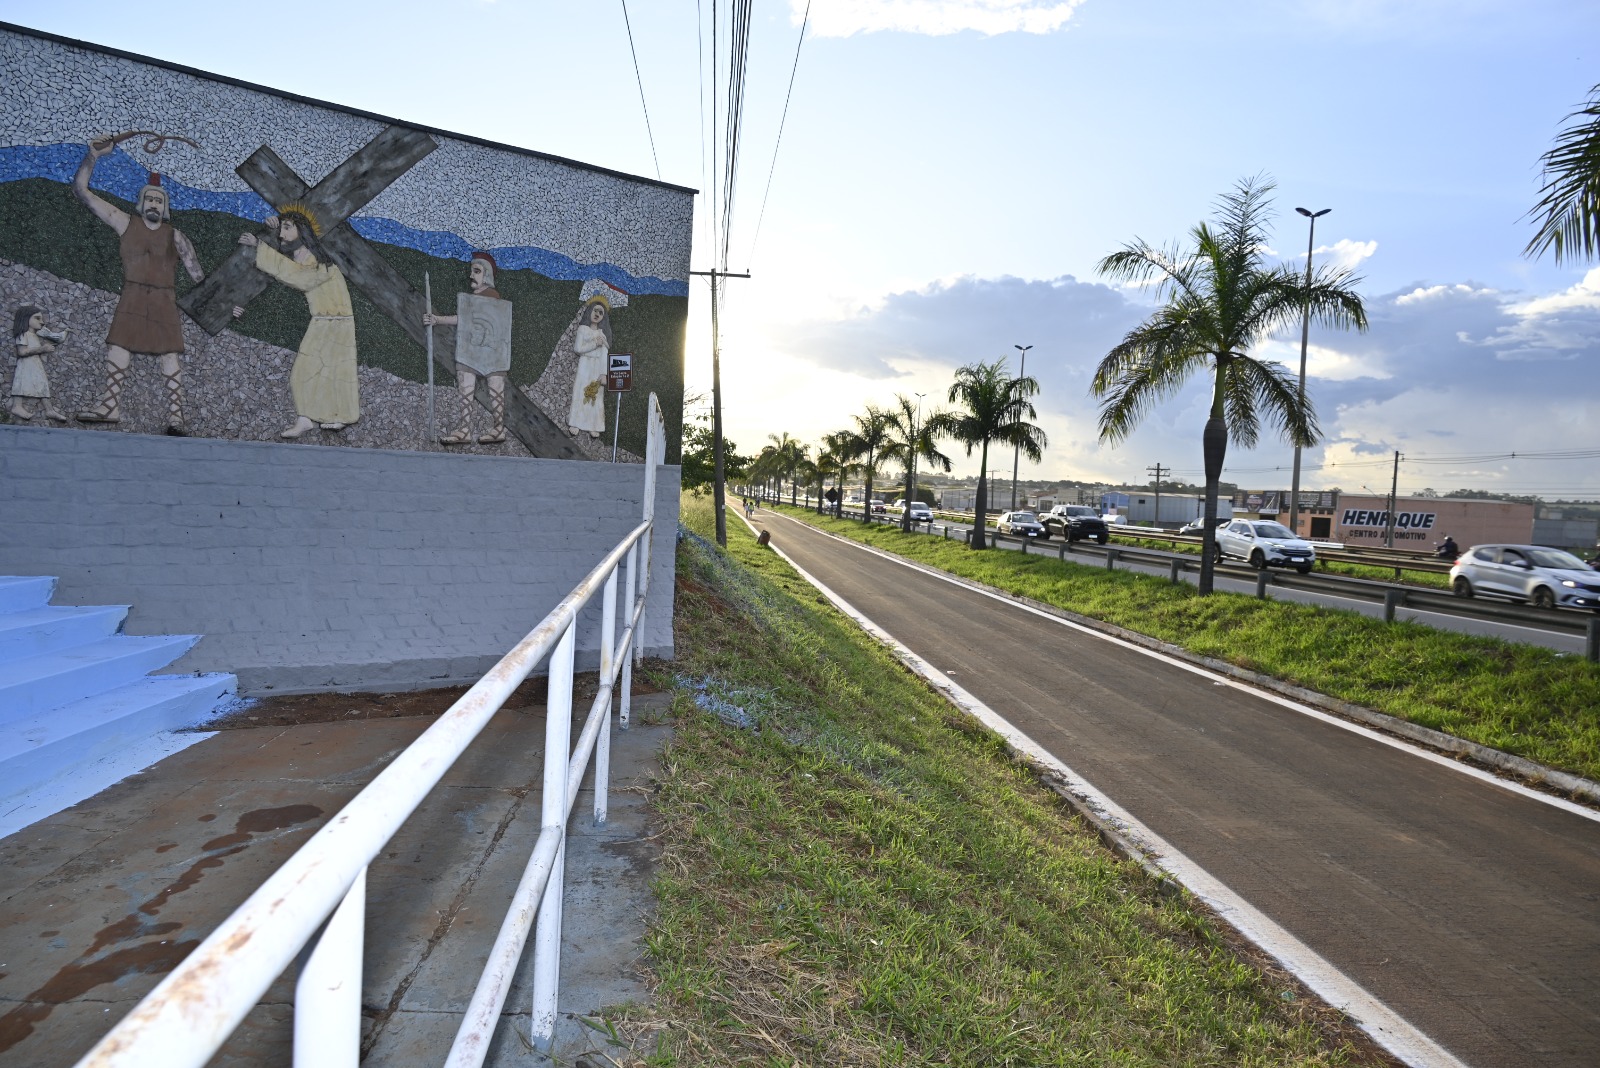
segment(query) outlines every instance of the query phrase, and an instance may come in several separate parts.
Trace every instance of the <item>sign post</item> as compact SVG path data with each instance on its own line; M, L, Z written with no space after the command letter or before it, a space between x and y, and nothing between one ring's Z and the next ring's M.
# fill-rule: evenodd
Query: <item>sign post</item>
M612 463L616 462L618 450L618 442L620 433L621 395L632 390L632 353L610 353L606 379L607 392L617 394L614 431Z

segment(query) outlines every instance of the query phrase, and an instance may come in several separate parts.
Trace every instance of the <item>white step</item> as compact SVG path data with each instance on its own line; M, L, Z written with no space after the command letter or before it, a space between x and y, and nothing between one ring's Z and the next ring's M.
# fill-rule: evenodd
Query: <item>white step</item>
M199 640L199 636L133 636L119 635L26 660L0 664L0 726L122 686L166 665L181 656Z
M47 576L0 576L0 612L17 611L47 605L54 591L56 578Z
M179 676L148 676L107 692L7 724L0 734L0 814L57 779L71 779L76 786L94 785L86 797L146 765L121 758L155 734L202 724L236 688L235 676L224 674ZM96 766L92 782L84 783L80 773L88 765Z
M129 606L68 607L44 605L0 614L0 663L61 651L116 635L127 615Z
M213 736L204 730L178 732L162 732L145 737L98 761L76 766L72 771L24 795L10 799L0 806L0 838L9 836L91 797L169 756Z

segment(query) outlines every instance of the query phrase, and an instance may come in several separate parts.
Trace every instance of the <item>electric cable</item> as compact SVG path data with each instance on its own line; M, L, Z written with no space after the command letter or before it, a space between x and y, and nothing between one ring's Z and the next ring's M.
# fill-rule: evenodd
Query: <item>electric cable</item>
M621 0L621 5L624 16L631 53L635 70L648 137L652 153L657 179L661 180L661 173L652 130L633 36L631 30L631 21L628 15L626 0Z
M798 40L779 128L775 142L772 161L760 211L747 262L753 263L755 249L759 239L765 211L770 195L778 152L785 126L802 47L808 23L811 0L807 0L807 4Z

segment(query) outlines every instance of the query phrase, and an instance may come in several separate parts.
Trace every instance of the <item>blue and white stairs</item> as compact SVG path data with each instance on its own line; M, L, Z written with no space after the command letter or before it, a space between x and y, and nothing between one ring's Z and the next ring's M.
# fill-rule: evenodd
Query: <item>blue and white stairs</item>
M209 735L173 731L200 724L229 703L238 684L233 674L150 675L185 654L200 636L132 636L119 633L129 607L67 607L49 605L56 583L53 577L0 577L0 838L86 798Z

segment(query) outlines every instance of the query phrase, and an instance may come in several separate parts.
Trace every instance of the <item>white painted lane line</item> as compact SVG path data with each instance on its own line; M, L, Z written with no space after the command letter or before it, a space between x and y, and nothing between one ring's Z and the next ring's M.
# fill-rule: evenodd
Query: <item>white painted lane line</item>
M1195 674L1219 684L1231 687L1349 732L1404 752L1495 787L1600 823L1600 812L1572 801L1531 788L1515 780L1502 778L1475 766L1466 764L1401 739L1217 673L1209 669L1040 610L1012 598L972 584L941 570L916 563L813 527L816 533L1036 616ZM795 522L800 522L780 513L768 513Z
M1012 747L1064 779L1070 792L1143 852L1149 861L1180 883L1254 944L1273 957L1325 1001L1346 1013L1389 1052L1414 1068L1468 1068L1463 1063L1278 924L1260 912L1164 840L1021 731L893 637L799 565L776 545L768 546L837 607L958 706L1001 736Z

